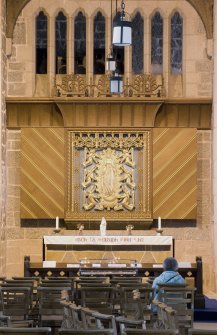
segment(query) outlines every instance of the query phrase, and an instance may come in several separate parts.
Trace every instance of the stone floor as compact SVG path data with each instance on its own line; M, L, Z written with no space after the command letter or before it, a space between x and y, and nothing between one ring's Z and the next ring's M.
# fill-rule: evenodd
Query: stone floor
M216 323L213 323L209 322L211 323L203 322L204 323L198 322L194 322L193 327L193 328L198 329L214 330L217 330L217 321L216 319Z

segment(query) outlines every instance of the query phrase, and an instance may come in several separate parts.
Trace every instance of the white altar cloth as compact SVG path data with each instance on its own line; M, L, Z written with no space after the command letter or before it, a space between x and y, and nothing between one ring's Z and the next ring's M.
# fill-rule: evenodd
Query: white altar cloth
M55 236L44 236L44 245L52 245L50 244L58 245L114 245L157 245L172 246L172 236L140 236L142 235L137 236L135 235L127 236L107 235L109 236L89 235L74 235L70 236L66 235L59 235Z

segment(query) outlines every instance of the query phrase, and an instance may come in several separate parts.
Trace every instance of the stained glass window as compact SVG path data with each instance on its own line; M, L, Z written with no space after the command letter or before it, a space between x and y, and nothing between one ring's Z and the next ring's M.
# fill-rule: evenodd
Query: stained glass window
M152 73L162 73L163 69L163 19L159 12L156 12L151 21L151 67Z
M132 21L132 69L134 74L138 74L143 73L144 69L144 21L140 13L138 11Z
M65 74L66 74L67 64L66 65L67 41L67 21L66 16L62 13L64 12L59 12L58 16L56 17L55 26L55 30L56 50L56 73Z
M79 12L77 16L75 17L74 28L74 57L75 61L74 68L74 73L77 74L85 74L86 72L86 18L83 14L82 12Z
M48 28L47 20L47 16L41 11L36 18L36 73L39 74L46 74L47 72L47 26Z
M175 12L171 19L171 54L170 58L171 68L171 73L174 74L178 74L182 73L182 59L183 39L183 19L179 13Z
M94 19L94 56L94 74L104 74L105 72L105 19L101 12L98 12Z

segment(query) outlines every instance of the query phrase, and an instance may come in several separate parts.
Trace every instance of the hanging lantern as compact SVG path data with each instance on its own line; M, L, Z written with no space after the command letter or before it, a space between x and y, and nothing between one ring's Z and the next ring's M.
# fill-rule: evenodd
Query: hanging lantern
M112 72L115 71L116 67L116 62L114 56L113 57L112 53L108 55L106 59L106 71Z
M116 46L128 46L132 44L132 25L130 19L127 18L127 16L129 17L124 10L125 8L124 0L122 0L122 5L121 3L122 10L120 16L114 21L113 28L113 39L112 44Z
M110 46L110 54L107 56L106 61L106 72L107 70L110 74L116 70L116 61L113 54L112 39L113 28L112 15L112 0L111 1L111 11L110 15L111 25L111 34L110 39L111 37Z
M116 73L114 73L110 78L110 93L113 94L119 94L123 93L123 77L120 75Z

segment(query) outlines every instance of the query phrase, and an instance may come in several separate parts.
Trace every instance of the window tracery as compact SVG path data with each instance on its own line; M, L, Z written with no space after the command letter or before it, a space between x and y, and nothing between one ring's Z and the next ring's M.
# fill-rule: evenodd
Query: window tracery
M86 18L81 11L80 11L76 17L75 16L74 25L74 73L77 74L86 74Z
M96 16L94 18L94 51L93 49L94 57L94 74L104 74L105 72L105 19L101 12L98 12Z
M55 18L55 74L67 74L67 67L69 73L80 74L86 74L87 71L86 66L87 44L86 36L88 35L86 17L81 9L74 19L73 26L74 24L74 41L72 38L74 57L70 55L70 47L68 50L69 55L67 57L67 45L70 40L70 32L68 32L68 19L62 10L58 14ZM91 51L93 54L93 61L90 65L90 72L97 74L105 74L105 63L106 27L105 18L100 9L92 20L93 22L93 49L88 51L89 56ZM167 41L170 40L170 71L173 75L182 73L183 59L182 60L183 37L183 18L177 10L169 20L170 30L170 36L165 37ZM144 19L138 10L132 20L132 63L128 69L128 71L136 75L143 74L145 66L144 51L145 46L144 35ZM163 70L163 30L164 22L159 10L151 18L151 32L150 36L151 48L151 73L156 74L162 74ZM36 74L47 74L48 52L48 17L42 9L36 18ZM113 53L116 60L116 69L119 74L124 74L125 70L125 51L124 47L113 46ZM113 19L113 23L120 15L119 10ZM75 64L67 64L67 59L72 59ZM51 45L54 43L50 41Z
M178 74L182 73L182 58L183 38L183 19L179 12L175 12L171 19L171 53L170 57L171 69L171 73L174 74Z
M67 50L67 19L63 12L59 12L58 16L56 17L55 24L55 29L56 59L56 73L59 74L66 74L67 72L67 56L66 58Z
M48 46L47 40L48 26L47 17L42 10L41 10L36 18L36 74L46 74L47 72L47 44Z
M152 73L162 73L163 69L163 19L159 12L156 12L154 16L152 17L151 22L151 65Z
M140 13L138 11L132 21L132 70L134 74L139 74L143 73L144 69L144 20Z

